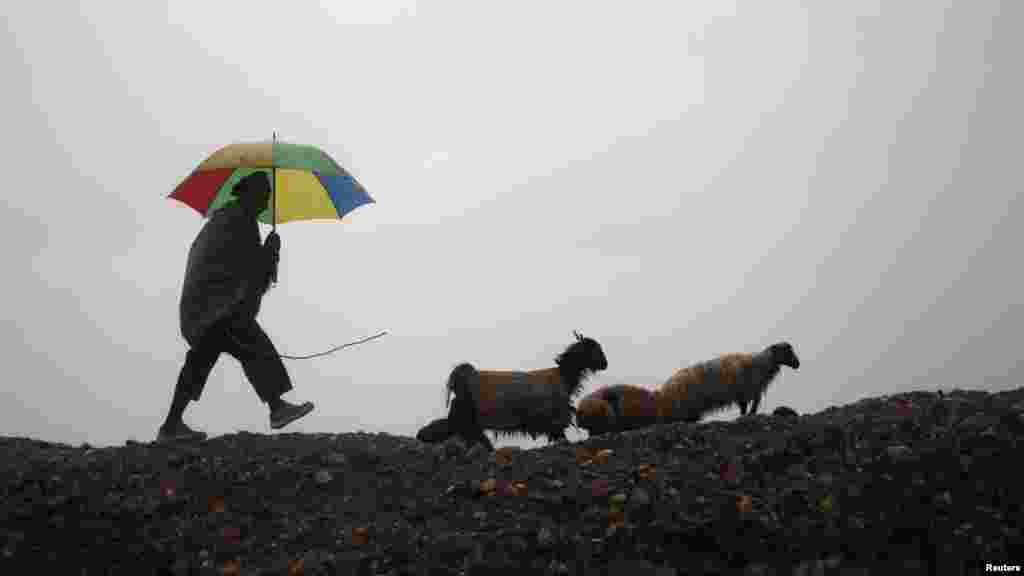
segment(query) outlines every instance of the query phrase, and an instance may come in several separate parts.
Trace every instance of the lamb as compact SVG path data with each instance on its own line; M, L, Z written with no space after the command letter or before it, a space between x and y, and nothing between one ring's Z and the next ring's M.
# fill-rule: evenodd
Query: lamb
M576 409L578 427L587 431L590 436L613 432L618 432L646 427L655 424L657 417L657 401L655 392L638 386L626 384L618 384L599 388L582 399Z

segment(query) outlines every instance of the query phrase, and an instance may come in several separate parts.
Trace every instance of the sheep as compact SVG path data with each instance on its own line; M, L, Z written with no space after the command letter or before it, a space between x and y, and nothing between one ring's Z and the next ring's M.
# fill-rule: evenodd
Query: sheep
M658 402L655 391L629 384L618 384L597 389L582 399L576 409L577 415L577 425L591 436L612 432L618 432L647 427L656 423Z
M456 366L449 375L446 391L446 405L454 392L455 397L448 414L449 432L462 436L468 442L480 442L493 452L493 446L483 433L485 429L494 431L498 435L526 434L533 438L544 435L551 441L567 441L565 431L571 424L575 415L572 400L582 387L583 381L588 375L607 368L608 364L604 351L596 340L581 335L574 331L575 341L555 359L555 367L525 371L479 370L470 363L462 363Z
M757 412L760 399L784 365L798 371L800 362L789 342L778 342L755 354L734 353L724 355L680 369L658 388L657 397L659 418L667 422L676 421L697 422L702 416L737 404L743 416Z

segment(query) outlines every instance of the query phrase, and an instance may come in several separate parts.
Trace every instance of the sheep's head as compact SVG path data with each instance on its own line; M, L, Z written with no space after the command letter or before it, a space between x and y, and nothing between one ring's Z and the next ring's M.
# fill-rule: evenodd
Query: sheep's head
M772 345L769 349L773 360L779 365L785 365L795 370L799 370L800 361L796 354L792 345L787 342L780 342Z
M573 397L580 392L583 381L587 374L606 369L608 365L607 359L601 347L594 339L585 337L574 331L575 341L562 353L556 357L555 362L562 372L564 385L569 396Z
M572 352L577 359L578 357L581 366L592 372L594 372L607 369L608 365L607 359L600 344L595 340L591 338L583 336L575 330L573 333L577 340L567 353Z

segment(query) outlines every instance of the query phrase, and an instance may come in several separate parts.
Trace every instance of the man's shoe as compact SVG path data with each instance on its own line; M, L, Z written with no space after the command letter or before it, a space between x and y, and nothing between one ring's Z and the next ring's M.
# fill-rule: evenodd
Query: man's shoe
M157 442L161 443L181 441L201 441L207 439L207 433L194 430L190 428L182 422L181 422L172 427L161 426L158 432L157 438Z
M272 429L279 429L308 414L314 409L314 405L310 402L306 402L300 405L296 405L285 402L281 407L271 412L270 419Z

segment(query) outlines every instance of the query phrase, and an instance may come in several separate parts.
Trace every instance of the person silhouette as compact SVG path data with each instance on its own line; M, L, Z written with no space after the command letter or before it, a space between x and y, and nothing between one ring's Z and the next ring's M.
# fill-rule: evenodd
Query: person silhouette
M203 226L189 250L179 309L181 332L189 347L175 387L169 411L157 434L157 442L206 439L206 433L187 427L182 418L189 401L198 401L213 367L222 353L226 352L241 363L244 373L260 399L268 405L271 428L279 429L311 412L313 403L291 404L280 397L293 388L290 377L272 342L256 321L263 297L276 274L280 249L280 237L272 231L261 246L257 218L267 207L271 192L270 182L266 172L256 171L242 178L231 189L236 200L218 209Z

